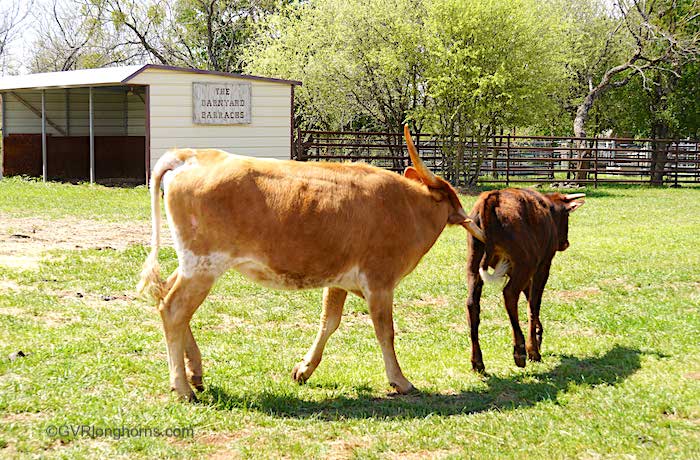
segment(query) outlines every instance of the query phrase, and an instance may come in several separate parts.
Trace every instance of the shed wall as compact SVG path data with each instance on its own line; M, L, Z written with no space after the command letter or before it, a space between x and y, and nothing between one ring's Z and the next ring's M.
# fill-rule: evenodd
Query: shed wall
M145 104L137 94L126 95L122 87L117 88L93 88L93 95L95 136L114 136L118 135L143 136L145 131ZM70 126L70 136L89 136L89 88L71 88L70 90L62 89L51 89L45 91L46 117L65 131ZM10 92L5 92L3 97L6 107L5 126L2 127L6 134L41 134L41 119L23 104ZM13 92L39 110L41 110L41 90L20 90ZM61 135L54 128L47 123L47 135ZM70 105L68 113L71 122L68 123L66 104L68 100Z
M291 88L289 84L156 69L148 69L130 80L130 83L150 85L150 127L151 167L170 148L218 148L234 153L251 156L284 159L290 159L291 99ZM208 82L231 83L232 81L249 82L252 87L252 123L236 125L197 125L193 123L192 82Z

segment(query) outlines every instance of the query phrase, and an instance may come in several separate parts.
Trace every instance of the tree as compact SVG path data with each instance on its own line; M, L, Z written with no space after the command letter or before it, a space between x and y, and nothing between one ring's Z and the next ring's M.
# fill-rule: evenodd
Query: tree
M7 58L7 50L8 46L14 39L19 31L20 26L28 16L35 1L31 0L26 2L12 2L10 6L6 7L0 8L0 73L4 73L7 69L8 65Z
M573 124L574 135L578 138L585 138L587 134L586 125L592 108L596 101L610 89L622 87L627 84L636 76L640 77L646 87L650 71L667 71L666 64L685 60L697 54L698 35L685 36L675 24L671 26L666 17L675 16L678 6L678 1L615 0L614 11L608 13L609 32L604 46L600 48L600 57L596 62L616 62L607 66L600 77L594 78L590 75L588 89L577 109ZM589 162L583 159L591 155L585 148L585 141L579 140L578 144L581 160L578 167L577 179L586 179ZM691 0L689 12L681 21L689 22L698 17L694 11L698 7ZM622 52L613 45L617 42L627 44L626 49ZM609 59L615 53L622 57Z
M545 123L548 114L556 110L551 95L558 92L564 71L557 33L559 26L555 18L541 2L526 0L511 1L501 0L477 1L455 0L437 0L429 3L426 25L427 49L426 80L430 104L425 108L414 112L415 116L426 121L434 132L441 134L446 140L444 149L453 157L452 180L457 180L457 175L466 174L470 183L474 183L480 172L483 142L500 128L516 126L532 126ZM465 147L472 136L478 144L467 171L463 171Z
M301 126L328 129L368 129L397 133L408 112L426 103L425 84L421 72L423 47L422 32L423 3L418 0L390 0L383 2L320 0L291 6L272 16L258 29L255 42L245 52L246 72L301 80L305 83L296 94Z
M125 44L123 39L113 28L102 28L103 12L100 5L78 1L70 2L59 2L55 0L52 4L48 5L36 15L36 20L39 25L29 67L32 72L64 71L85 68L92 68L143 61L144 51L140 48L130 44Z

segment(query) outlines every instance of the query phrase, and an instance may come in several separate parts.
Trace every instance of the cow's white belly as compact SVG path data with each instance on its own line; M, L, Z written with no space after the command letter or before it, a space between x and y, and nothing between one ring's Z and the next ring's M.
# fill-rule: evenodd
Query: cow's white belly
M187 277L200 276L208 276L217 277L230 269L234 269L250 280L267 287L278 289L307 289L327 287L338 287L350 291L364 291L366 287L366 278L356 266L351 269L331 278L316 278L294 273L281 273L271 268L261 260L251 257L232 257L229 253L221 252L215 252L204 255L198 255L186 249L180 248L178 254L180 275Z

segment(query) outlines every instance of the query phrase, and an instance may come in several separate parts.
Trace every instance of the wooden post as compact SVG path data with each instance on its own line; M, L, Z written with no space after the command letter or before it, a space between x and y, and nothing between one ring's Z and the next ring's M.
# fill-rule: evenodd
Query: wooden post
M89 138L90 172L89 170L90 178L90 182L92 185L95 181L95 169L94 146L94 119L93 96L93 88L89 86Z
M511 137L510 132L507 137L506 154L506 187L510 186L509 185L510 173L510 153L511 141Z
M679 186L678 182L679 164L679 140L676 141L675 156L675 174L674 187L678 188Z
M5 104L6 100L4 93L0 93L0 104L2 129L0 139L0 179L4 178L3 177L4 167L4 139L7 133L6 120L6 108Z
M594 188L597 188L598 182L598 150L599 146L598 142L598 138L596 137L594 141Z
M300 161L304 161L303 143L302 140L302 132L300 127L295 128L297 132L296 143L296 153L295 151L296 160Z
M44 182L48 181L47 180L47 154L46 131L46 121L45 98L45 90L42 90L41 95L41 119L42 153L42 177Z

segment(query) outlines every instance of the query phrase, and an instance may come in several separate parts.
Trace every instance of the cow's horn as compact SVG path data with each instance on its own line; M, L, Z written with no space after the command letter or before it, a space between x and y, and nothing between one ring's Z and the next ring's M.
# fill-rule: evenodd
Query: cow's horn
M467 217L467 219L459 224L464 227L468 232L484 244L486 242L485 235L482 229L471 219Z
M587 195L584 193L577 193L573 194L568 194L564 195L565 200L569 201L584 197Z
M437 178L425 165L419 156L416 148L412 140L409 130L408 125L404 125L404 135L406 139L409 155L414 166L421 178L425 181L426 185L433 186L439 185Z

